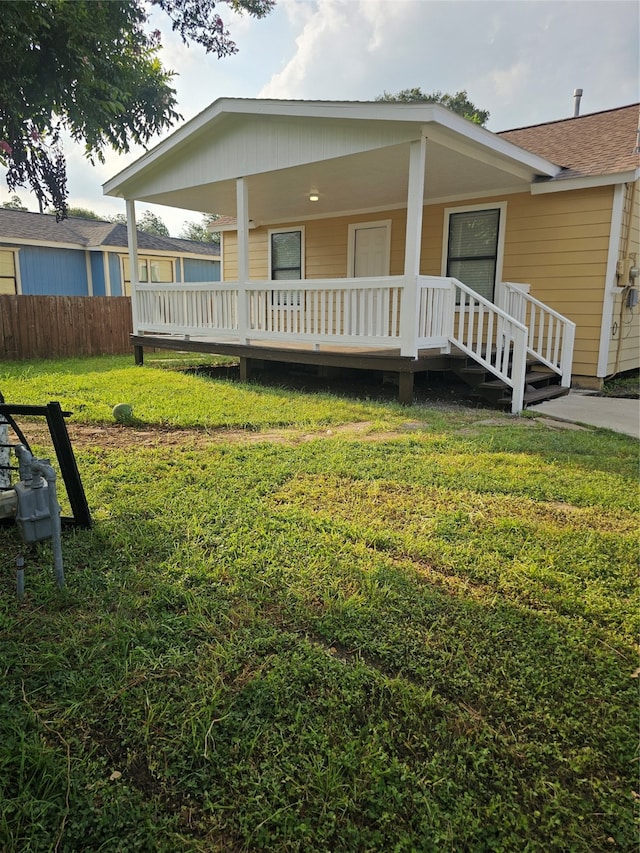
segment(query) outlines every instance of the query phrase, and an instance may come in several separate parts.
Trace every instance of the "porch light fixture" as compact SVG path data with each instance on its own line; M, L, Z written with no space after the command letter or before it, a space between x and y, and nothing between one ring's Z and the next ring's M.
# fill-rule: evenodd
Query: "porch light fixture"
M309 195L309 201L312 202L317 202L319 199L319 195L317 191L311 191Z

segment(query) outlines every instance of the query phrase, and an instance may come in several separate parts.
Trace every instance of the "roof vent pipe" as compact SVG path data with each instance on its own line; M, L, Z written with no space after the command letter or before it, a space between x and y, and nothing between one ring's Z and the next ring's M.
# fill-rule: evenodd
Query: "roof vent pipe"
M573 93L574 101L574 118L579 116L580 108L580 104L581 98L583 94L583 90L579 88L576 88Z

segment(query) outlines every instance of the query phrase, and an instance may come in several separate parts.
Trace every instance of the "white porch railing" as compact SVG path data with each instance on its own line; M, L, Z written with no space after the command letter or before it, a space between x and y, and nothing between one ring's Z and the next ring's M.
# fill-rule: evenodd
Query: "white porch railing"
M504 307L508 314L515 318L527 327L527 352L561 376L562 385L568 387L571 383L571 373L576 326L573 322L533 297L520 285L512 283L504 283Z
M335 344L344 345L398 347L400 342L400 321L401 303L405 280L402 276L393 277L328 279L322 280L249 282L246 287L247 299L247 336L251 339Z
M526 363L527 328L522 323L466 285L456 279L450 279L452 294L456 303L449 341L512 389L512 413L518 413L523 409Z
M447 352L453 344L512 389L512 412L522 410L527 351L561 375L563 384L569 385L575 325L513 284L504 285L507 306L500 308L458 280L444 277L417 276L414 309L406 304L406 280L404 276L288 281L249 281L242 289L237 282L138 284L135 288L137 334L154 333L241 343L252 340L307 344L400 349L414 358L421 349L436 348ZM415 323L415 345L408 346L401 333L401 314L410 310L409 323Z
M135 289L139 332L149 332L198 337L237 336L238 324L238 285L220 282L194 283L175 283L160 283L138 284Z

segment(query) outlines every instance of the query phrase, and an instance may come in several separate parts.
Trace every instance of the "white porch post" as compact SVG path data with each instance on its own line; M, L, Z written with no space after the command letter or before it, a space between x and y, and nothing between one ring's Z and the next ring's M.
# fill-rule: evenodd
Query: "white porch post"
M236 179L237 228L238 252L238 289L237 316L239 343L247 344L247 293L246 289L249 277L248 234L249 227L248 204L248 190L245 177Z
M421 138L410 144L406 232L405 236L404 287L401 308L400 328L401 332L401 356L417 357L418 295L417 280L420 270L421 242L426 161L426 135L422 133Z
M139 274L138 251L136 223L135 202L133 199L126 199L126 206L129 261L129 265L131 282L131 299L132 321L133 334L137 335L141 332L138 327L138 309L137 302L138 294L137 289L139 282ZM124 295L124 279L122 282L122 295Z

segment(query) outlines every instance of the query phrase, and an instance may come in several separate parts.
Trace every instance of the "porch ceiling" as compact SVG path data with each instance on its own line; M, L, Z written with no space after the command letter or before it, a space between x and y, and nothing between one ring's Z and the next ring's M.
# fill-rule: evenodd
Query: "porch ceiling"
M527 191L535 177L554 175L558 167L509 143L437 105L404 105L381 103L270 102L223 99L104 185L105 194L192 210L236 216L236 178L243 175L247 181L249 218L257 224L283 222L350 212L399 207L407 204L410 144L425 134L427 139L424 202L499 194L511 189ZM317 202L308 201L312 190L320 195Z
M287 221L351 212L406 206L408 189L409 145L403 144L264 173L248 176L249 216L256 223ZM465 198L496 194L517 189L528 191L534 175L504 164L488 163L464 153L450 149L444 143L428 139L427 144L427 163L423 196L425 203L446 199ZM137 200L196 211L211 212L231 216L236 216L236 182L230 179L155 194L137 195ZM309 202L309 195L312 190L319 194L318 202Z

